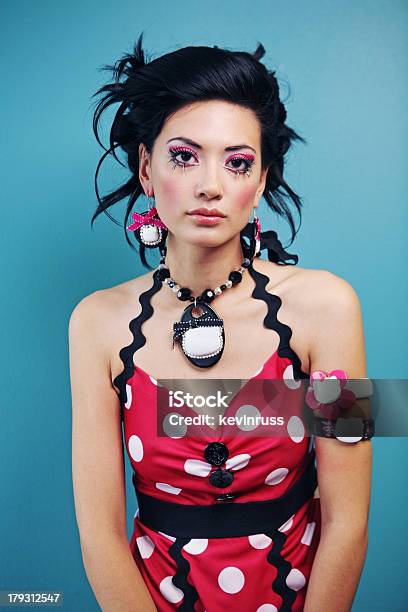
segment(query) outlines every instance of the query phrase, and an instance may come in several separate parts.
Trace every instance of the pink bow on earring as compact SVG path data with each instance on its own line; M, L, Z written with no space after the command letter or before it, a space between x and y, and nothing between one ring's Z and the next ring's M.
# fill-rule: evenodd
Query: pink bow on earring
M348 379L347 374L344 370L334 370L329 373L319 370L312 373L310 377L311 384L307 391L305 400L307 405L313 410L320 410L323 416L330 419L336 419L342 410L349 408L355 402L356 396L350 389L345 388Z
M166 225L159 218L155 218L157 211L156 207L153 207L144 215L134 212L132 215L133 223L126 228L129 230L135 230L139 229L142 225L153 225L163 229L167 229Z

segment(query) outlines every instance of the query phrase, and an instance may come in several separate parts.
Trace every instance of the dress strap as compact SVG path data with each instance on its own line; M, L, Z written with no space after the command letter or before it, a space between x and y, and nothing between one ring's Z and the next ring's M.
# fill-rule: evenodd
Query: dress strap
M150 301L153 295L157 293L162 288L162 281L158 278L157 269L153 274L153 283L149 289L140 294L139 299L142 309L138 316L131 320L129 324L129 328L133 336L132 342L127 346L122 348L119 353L122 362L124 367L121 373L113 381L120 392L120 400L123 407L127 400L126 385L127 381L130 379L134 372L134 353L146 343L146 339L142 332L142 325L146 320L150 319L154 312L153 308Z
M248 268L249 273L255 282L255 287L252 293L252 297L256 299L260 299L266 302L268 310L264 320L265 327L275 330L279 335L280 339L278 350L278 355L290 359L293 365L294 379L309 379L309 374L302 371L300 358L290 346L290 340L292 336L292 330L289 326L281 322L278 318L278 312L283 302L280 297L266 291L266 287L269 281L269 277L255 270L252 263Z

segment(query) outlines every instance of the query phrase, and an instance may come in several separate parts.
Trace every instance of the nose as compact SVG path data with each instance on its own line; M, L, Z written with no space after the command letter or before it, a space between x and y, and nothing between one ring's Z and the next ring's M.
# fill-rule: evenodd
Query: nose
M218 162L215 160L202 165L202 169L200 175L200 179L197 184L195 194L197 198L215 199L214 198L220 199L223 194L222 186L219 173Z

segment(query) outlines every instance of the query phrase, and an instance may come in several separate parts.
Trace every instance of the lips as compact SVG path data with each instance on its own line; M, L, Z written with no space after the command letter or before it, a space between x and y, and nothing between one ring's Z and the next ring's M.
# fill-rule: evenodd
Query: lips
M198 215L216 217L225 217L226 215L221 211L215 208L210 209L204 208L199 208L188 212L189 215Z

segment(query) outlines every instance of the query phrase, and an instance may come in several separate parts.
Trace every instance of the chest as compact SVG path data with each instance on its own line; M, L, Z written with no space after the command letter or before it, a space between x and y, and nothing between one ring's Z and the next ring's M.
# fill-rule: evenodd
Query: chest
M200 368L193 365L184 354L178 341L173 344L173 324L180 319L186 304L180 303L172 310L160 308L159 300L155 301L155 295L151 300L153 315L141 324L137 319L138 312L126 311L122 325L116 325L117 333L115 340L116 347L112 354L112 379L123 370L123 364L119 356L120 347L126 346L137 338L139 347L133 354L133 364L156 379L221 378L251 378L279 348L290 343L291 348L299 355L303 371L307 371L308 363L308 353L301 334L299 317L289 301L278 295L271 293L267 303L263 300L251 299L232 309L221 303L213 302L211 306L223 321L225 338L224 349L221 359L211 368ZM130 335L129 320L132 331ZM123 330L128 330L126 336Z

